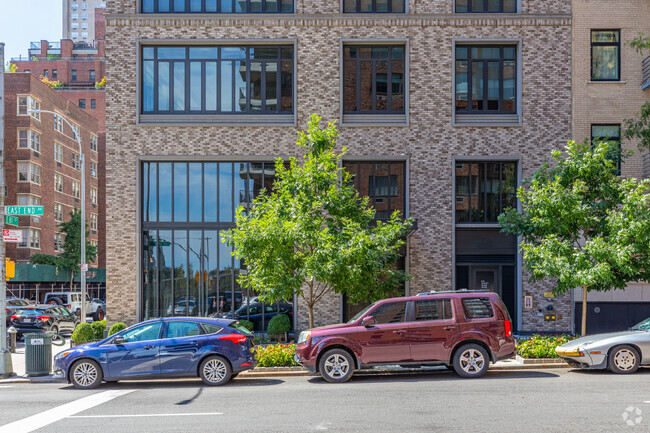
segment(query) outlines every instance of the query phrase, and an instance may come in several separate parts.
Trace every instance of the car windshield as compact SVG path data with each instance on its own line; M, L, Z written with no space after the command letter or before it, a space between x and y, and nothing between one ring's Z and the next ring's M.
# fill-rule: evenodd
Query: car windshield
M42 309L24 309L16 311L15 315L22 315L26 316L39 315L47 315L47 313L49 313Z
M249 336L253 336L253 334L246 328L237 321L227 325L230 327L243 334L244 335Z
M631 328L629 329L631 330L650 331L650 318L647 319L637 324Z
M376 302L369 305L361 311L358 313L351 319L347 322L348 324L354 322L364 315L366 312L376 305Z
M24 306L29 305L27 302L19 299L9 299L11 300L7 300L7 305L10 306Z

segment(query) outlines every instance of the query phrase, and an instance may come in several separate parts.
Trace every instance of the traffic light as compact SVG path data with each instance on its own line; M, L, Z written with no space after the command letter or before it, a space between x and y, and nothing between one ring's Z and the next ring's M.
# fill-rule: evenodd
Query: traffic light
M6 274L6 280L8 280L15 277L15 262L11 261L9 258L6 258L5 266Z

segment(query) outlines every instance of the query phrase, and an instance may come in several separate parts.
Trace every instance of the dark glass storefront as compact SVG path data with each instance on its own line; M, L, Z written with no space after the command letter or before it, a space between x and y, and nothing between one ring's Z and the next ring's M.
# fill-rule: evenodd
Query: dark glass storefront
M263 188L271 190L275 176L275 162L143 162L142 170L142 252L143 250L141 312L143 320L155 317L228 315L253 322L256 331L266 330L269 319L278 314L293 315L293 301L267 305L257 299L257 293L239 286L237 278L244 269L243 263L232 255L232 248L222 241L225 231L235 227L235 211L240 205L247 209Z

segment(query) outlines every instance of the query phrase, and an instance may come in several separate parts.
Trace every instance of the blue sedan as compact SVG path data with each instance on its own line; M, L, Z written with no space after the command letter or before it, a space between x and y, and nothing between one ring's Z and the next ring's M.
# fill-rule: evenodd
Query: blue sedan
M76 387L82 389L96 388L102 381L111 382L129 379L151 379L177 377L200 377L206 385L215 386L225 384L240 372L254 368L258 362L254 359L253 336L235 320L189 317L176 317L150 320L132 326L102 341L77 347L61 352L54 357L54 377L64 378Z

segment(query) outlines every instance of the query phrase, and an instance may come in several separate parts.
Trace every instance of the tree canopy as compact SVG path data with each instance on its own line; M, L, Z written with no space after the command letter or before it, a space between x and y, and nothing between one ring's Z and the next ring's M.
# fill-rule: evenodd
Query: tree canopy
M376 300L395 290L408 277L403 271L393 268L412 223L411 219L404 220L400 212L395 211L388 222L374 220L375 210L370 206L368 197L361 197L352 184L351 176L341 165L346 148L339 153L334 152L338 133L333 123L321 130L319 117L312 114L307 131L300 132L297 144L305 153L301 164L296 158L290 158L288 168L280 158L275 164L276 178L272 191L264 191L254 200L250 209L238 208L236 218L237 228L227 233L227 240L234 244L236 256L244 259L248 271L239 276L239 283L261 293L262 298L271 302L293 298L294 293L305 300L308 308L310 327L314 326L314 306L329 293L345 294L351 302Z
M592 146L589 142L577 143L572 141L565 147L566 156L559 151L552 152L554 166L546 164L517 190L522 210L510 209L498 217L503 232L520 236L525 263L534 281L549 277L558 280L554 292L560 294L578 287L583 287L582 335L586 333L586 306L587 292L624 289L629 282L647 281L650 276L650 222L647 193L650 189L650 181L639 181L633 178L622 178L616 175L616 159L611 156L619 152L616 144L603 142Z

